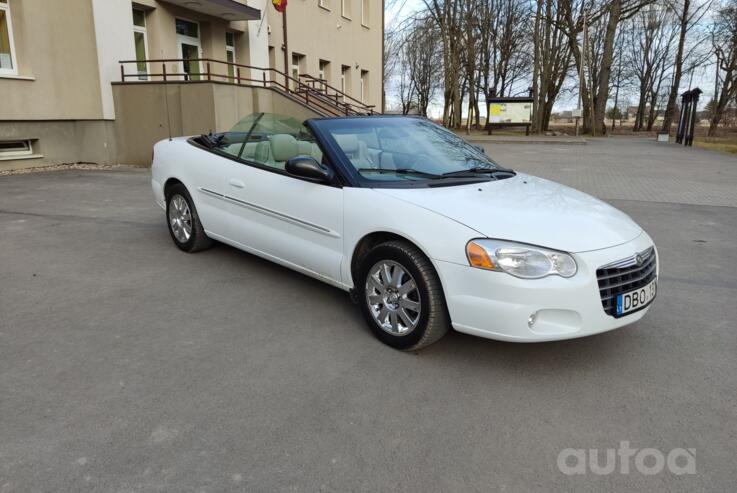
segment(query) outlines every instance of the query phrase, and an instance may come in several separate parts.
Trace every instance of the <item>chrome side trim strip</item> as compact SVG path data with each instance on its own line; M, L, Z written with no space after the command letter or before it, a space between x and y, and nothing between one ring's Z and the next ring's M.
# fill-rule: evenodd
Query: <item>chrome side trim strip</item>
M336 238L340 238L340 233L321 226L264 207L204 188L200 187L199 190L205 194L255 211L267 215L277 218L315 232Z

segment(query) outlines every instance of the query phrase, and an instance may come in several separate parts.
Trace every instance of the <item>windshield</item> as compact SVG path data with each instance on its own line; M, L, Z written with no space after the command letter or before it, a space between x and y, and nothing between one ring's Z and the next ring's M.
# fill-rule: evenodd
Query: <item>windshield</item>
M505 169L493 162L479 149L469 144L453 133L426 119L403 117L379 117L375 118L348 118L320 121L319 126L330 134L347 159L363 179L376 181L421 180L455 178L465 178L490 179L490 173Z

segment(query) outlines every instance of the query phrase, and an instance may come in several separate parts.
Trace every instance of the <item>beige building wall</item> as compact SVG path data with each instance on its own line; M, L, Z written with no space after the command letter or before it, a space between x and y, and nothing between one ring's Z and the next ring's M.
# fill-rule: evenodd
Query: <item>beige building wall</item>
M9 0L18 71L18 76L0 75L0 93L2 100L0 107L0 120L102 119L102 103L93 18L92 4L90 0L68 0L60 1L38 0Z
M383 26L384 0L289 0L287 10L287 31L289 72L291 76L292 54L304 55L300 71L318 78L321 60L329 62L325 77L331 86L341 90L341 74L345 66L346 73L346 93L360 101L362 71L365 79L365 103L373 105L378 112L382 110ZM271 66L284 72L282 15L268 4L266 10L270 30L269 39ZM366 7L366 16L362 11L362 6Z
M149 144L165 134L161 116L162 95L176 92L172 129L172 135L185 135L209 131L223 131L248 112L262 110L308 116L316 115L295 100L271 90L252 90L227 86L227 66L213 63L210 67L215 84L192 84L192 88L163 89L137 84L124 94L114 86L121 78L118 61L135 59L132 8L145 10L148 59L181 59L176 28L176 18L199 23L201 58L226 60L226 32L234 33L236 63L284 69L282 49L282 17L274 10L271 0L235 0L261 11L262 20L231 21L201 13L163 0L6 0L12 23L12 39L15 50L15 74L0 73L0 141L31 141L32 152L24 156L0 156L0 170L59 163L81 162L149 164ZM325 77L330 85L341 89L341 74L345 72L346 92L360 101L363 78L365 102L382 109L383 0L289 0L289 65L294 54L302 55L298 71L319 77L321 62L327 62ZM179 62L151 62L148 74L182 72ZM135 63L126 66L127 82L138 82ZM262 72L243 68L240 77L261 80ZM121 126L130 124L141 127L121 130ZM184 79L170 74L168 82ZM160 77L150 76L149 81L159 81ZM144 117L152 117L153 127Z
M120 108L114 127L120 163L146 165L151 164L151 149L155 143L170 136L198 135L204 133L226 131L242 118L254 112L266 112L291 115L298 119L306 119L318 116L313 110L270 88L251 87L220 83L181 83L160 84L113 84L113 90L116 108Z

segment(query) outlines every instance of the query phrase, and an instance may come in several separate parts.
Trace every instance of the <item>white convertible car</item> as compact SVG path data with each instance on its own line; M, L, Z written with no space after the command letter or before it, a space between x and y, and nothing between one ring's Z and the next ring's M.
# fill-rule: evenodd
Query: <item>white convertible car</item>
M161 141L155 145L151 184L157 202L165 210L172 239L179 249L192 253L206 248L216 239L351 292L376 337L392 347L411 351L438 341L449 328L486 338L522 342L549 341L593 335L641 320L656 295L659 256L651 238L629 216L588 195L556 183L503 168L489 159L482 151L430 121L421 118L382 116L309 119L303 123L288 117L259 112L243 119L228 133Z

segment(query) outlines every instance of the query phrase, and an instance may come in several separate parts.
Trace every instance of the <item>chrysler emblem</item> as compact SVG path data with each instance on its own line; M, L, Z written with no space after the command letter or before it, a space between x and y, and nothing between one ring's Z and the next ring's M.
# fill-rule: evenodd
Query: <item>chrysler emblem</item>
M636 254L635 257L635 263L639 266L641 266L643 263L643 259L641 255L640 254Z

